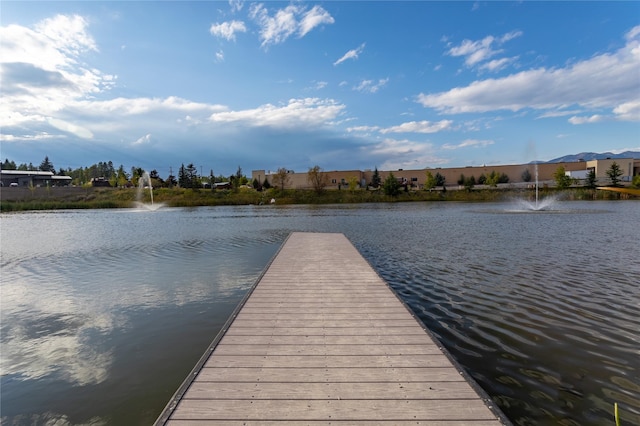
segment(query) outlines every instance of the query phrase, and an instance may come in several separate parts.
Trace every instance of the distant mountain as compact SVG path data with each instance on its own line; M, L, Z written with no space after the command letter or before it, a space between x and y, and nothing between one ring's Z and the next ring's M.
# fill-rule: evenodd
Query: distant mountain
M547 161L547 163L574 162L584 160L582 161L598 160L610 158L612 159L621 158L629 158L640 159L640 152L636 151L626 151L624 152L615 154L610 152L601 153L587 152L572 155L568 155L557 158Z

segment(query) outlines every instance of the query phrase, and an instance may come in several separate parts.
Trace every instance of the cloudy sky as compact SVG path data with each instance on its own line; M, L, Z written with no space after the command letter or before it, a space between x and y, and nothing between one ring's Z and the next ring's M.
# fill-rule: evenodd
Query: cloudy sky
M489 164L515 164L584 152L640 150L640 2L473 2L393 1L256 2L234 1L98 1L60 2L3 1L0 34L1 87L0 108L1 156L19 163L40 163L47 155L56 167L77 168L104 161L158 171L162 177L191 162L207 174L232 174L240 166L249 176L252 169L274 170L282 166L302 173L316 164L325 169L411 169Z

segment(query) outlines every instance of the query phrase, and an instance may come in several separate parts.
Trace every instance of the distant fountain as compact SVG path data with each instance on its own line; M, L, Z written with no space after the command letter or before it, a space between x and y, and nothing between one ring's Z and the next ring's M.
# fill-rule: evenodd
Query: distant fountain
M553 206L558 200L558 196L548 196L542 199L540 198L539 189L539 177L538 164L537 161L534 165L535 175L535 197L534 202L527 200L518 200L519 209L516 211L531 212L541 212L553 210Z
M539 193L539 183L538 164L536 161L535 166L535 207L536 211L538 209Z
M136 203L138 207L143 209L150 210L156 210L162 206L154 204L152 182L149 174L145 171L141 177L139 178L137 192ZM144 203L144 190L148 188L149 189L150 199L150 204Z

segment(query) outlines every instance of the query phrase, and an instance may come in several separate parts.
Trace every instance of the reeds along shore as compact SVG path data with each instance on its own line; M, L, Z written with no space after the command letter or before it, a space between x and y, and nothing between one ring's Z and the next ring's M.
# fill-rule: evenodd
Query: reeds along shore
M273 198L276 205L291 204L328 204L427 201L495 202L517 199L535 199L535 189L486 189L434 191L416 190L402 191L396 196L388 196L381 190L326 190L320 193L310 190L280 190L272 188L261 192L244 188L236 191L230 190L190 189L178 188L154 188L154 202L169 207L184 207L230 205L270 205ZM98 188L64 187L49 188L40 187L36 188L3 188L0 192L0 212L39 210L79 209L130 208L135 207L137 188ZM561 191L547 188L540 191L541 197L553 195L563 200L595 200L640 199L638 195L611 191L580 188L572 188ZM141 200L148 203L151 199Z

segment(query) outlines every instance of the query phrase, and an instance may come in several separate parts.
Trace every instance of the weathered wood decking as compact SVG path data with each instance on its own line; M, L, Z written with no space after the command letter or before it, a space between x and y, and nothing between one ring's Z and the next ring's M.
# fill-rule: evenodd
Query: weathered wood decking
M387 424L500 425L501 421L485 404L480 396L384 282L342 234L292 233L191 383L184 385L159 419L158 424L176 425L227 424Z

